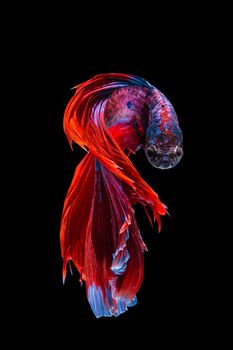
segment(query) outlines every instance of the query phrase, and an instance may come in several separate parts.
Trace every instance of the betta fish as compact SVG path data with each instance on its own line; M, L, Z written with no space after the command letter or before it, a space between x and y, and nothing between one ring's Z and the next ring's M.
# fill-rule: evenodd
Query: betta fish
M140 234L133 207L136 203L140 203L144 208L150 222L157 221L159 232L161 227L160 216L167 214L167 209L154 191L142 178L129 158L130 153L135 154L139 149L143 149L150 164L154 167L160 169L168 169L173 167L181 160L183 153L183 138L175 110L163 93L142 78L128 74L113 73L97 75L87 81L76 86L74 94L66 107L64 115L64 130L71 148L74 142L82 147L87 153L77 167L71 184L65 199L61 223L60 240L63 263L63 284L66 277L67 265L76 267L79 272L81 285L85 280L87 297L93 312L97 318L104 316L117 316L138 302L136 295L142 283L144 271L143 253L147 248Z

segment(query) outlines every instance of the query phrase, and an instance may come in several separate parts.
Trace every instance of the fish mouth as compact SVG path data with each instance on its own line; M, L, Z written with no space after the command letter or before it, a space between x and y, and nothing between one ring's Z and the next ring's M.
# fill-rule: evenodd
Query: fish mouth
M153 164L155 166L158 168L163 169L167 169L171 168L175 166L177 162L177 159L175 159L167 155L162 155L164 156L157 157L154 159Z

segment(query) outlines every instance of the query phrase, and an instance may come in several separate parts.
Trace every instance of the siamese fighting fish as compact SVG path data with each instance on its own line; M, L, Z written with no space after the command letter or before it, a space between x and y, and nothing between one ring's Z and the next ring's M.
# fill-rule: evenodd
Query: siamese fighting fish
M76 267L79 272L81 285L85 281L87 298L94 314L98 318L104 316L117 316L137 303L136 294L142 284L144 269L143 253L148 250L140 234L133 207L137 203L142 204L150 222L157 221L159 232L161 227L160 216L167 214L167 209L152 188L144 181L129 158L131 153L135 154L138 150L143 149L148 162L154 167L162 170L171 168L177 165L183 155L183 138L175 110L163 93L144 79L133 75L117 73L97 75L74 88L74 95L67 104L64 115L64 130L71 148L74 142L85 150L86 154L75 170L74 176L65 199L61 223L60 240L63 263L63 283L66 277L67 265Z

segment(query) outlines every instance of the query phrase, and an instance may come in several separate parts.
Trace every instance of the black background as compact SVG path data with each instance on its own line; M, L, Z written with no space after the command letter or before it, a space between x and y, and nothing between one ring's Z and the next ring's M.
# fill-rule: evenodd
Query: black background
M99 324L126 321L145 321L151 318L156 321L177 325L177 318L184 325L194 318L206 312L204 286L206 277L203 256L206 241L204 229L200 228L202 205L200 199L202 192L199 179L204 179L201 154L204 146L200 132L200 106L202 98L200 90L200 82L205 85L202 73L207 64L204 56L200 56L200 49L196 34L173 31L172 24L166 33L157 26L138 27L130 26L119 32L110 33L110 40L106 35L107 23L87 34L82 26L72 27L72 37L60 22L55 28L51 27L41 57L43 68L40 72L44 80L42 95L45 105L43 109L44 128L46 133L43 143L45 147L45 158L44 175L46 184L44 201L46 213L46 219L43 229L46 233L45 238L45 260L42 252L40 262L44 266L43 280L38 281L43 287L44 298L46 305L46 315L52 314L61 320L72 318L76 323L90 320ZM163 92L172 103L177 113L184 140L184 156L179 164L171 170L163 171L154 168L147 162L142 150L131 158L142 177L158 193L160 198L168 207L170 215L162 218L162 232L158 234L156 225L152 230L141 206L135 207L137 221L143 238L149 250L145 255L145 275L141 288L137 294L138 304L118 317L95 319L87 300L84 287L80 286L78 273L68 274L65 285L62 285L61 269L62 265L59 240L60 219L64 200L76 166L85 154L78 146L71 152L62 127L64 108L73 94L71 88L97 74L111 72L120 72L138 75L144 78Z
M97 59L93 62L86 62L77 58L77 61L61 65L53 77L46 114L46 120L48 135L48 164L47 175L49 180L47 204L48 222L47 229L47 275L46 286L51 303L64 312L72 308L76 320L93 320L94 318L85 295L85 288L80 286L77 273L72 277L69 272L65 285L62 285L61 274L62 263L59 242L59 228L63 202L75 168L85 153L78 146L72 154L62 128L63 111L73 92L70 88L96 74L111 72L124 72L133 74L143 77L159 89L170 99L177 113L184 137L184 156L180 163L173 169L165 171L158 170L149 165L142 150L135 155L130 157L141 175L159 195L161 200L167 205L170 215L162 219L162 233L158 234L156 225L153 230L149 224L143 210L139 205L135 207L136 215L143 238L150 251L145 254L145 275L143 283L138 295L138 305L116 318L111 318L108 322L115 322L119 320L129 320L146 319L149 314L170 314L170 318L174 313L184 314L184 318L195 311L200 286L197 282L199 263L200 248L197 243L198 232L196 223L197 219L194 197L198 196L197 179L197 164L195 164L195 111L192 107L193 99L192 93L189 88L192 75L188 69L173 65L161 66L154 59L136 62L132 60L119 60ZM103 317L99 322L107 322Z
M10 212L6 225L2 224L2 271L6 276L2 277L3 289L8 288L6 299L2 297L2 309L6 309L5 325L9 325L11 337L6 332L7 340L17 341L21 338L37 344L41 340L46 347L49 337L43 338L44 331L52 337L52 346L63 340L66 348L73 342L76 349L83 340L86 346L91 341L102 346L124 345L126 340L147 343L157 346L160 339L163 343L178 341L188 349L195 342L209 342L219 337L222 345L221 327L228 318L218 313L230 310L223 281L230 281L227 269L232 265L225 262L222 256L229 258L225 251L230 225L225 224L227 201L218 198L221 192L229 197L229 187L224 192L225 174L229 169L229 158L224 163L223 156L225 150L219 138L227 132L229 110L226 97L220 98L220 94L230 90L226 84L218 84L218 77L222 76L230 81L223 48L229 46L225 29L221 22L230 23L221 13L219 4L209 6L205 9L203 4L155 2L113 3L80 3L40 3L10 4L9 19L3 22L3 33L7 46L2 55L9 64L2 64L2 76L6 76L9 86L2 84L9 100L3 100L2 106L7 108L6 113L2 113L2 122L7 120L7 127L2 129L4 144L2 156L9 150L7 166L1 168L10 170L9 187L2 181L2 192L6 192L8 202L1 201ZM174 169L163 171L157 170L148 164L142 151L131 158L141 175L156 192L169 209L170 217L162 217L162 230L159 236L156 225L152 230L141 207L135 207L138 224L143 238L149 249L145 255L145 276L139 292L137 305L118 317L95 319L87 300L84 286L80 287L77 271L72 278L68 273L66 284L62 286L61 273L62 264L59 240L60 223L63 203L75 169L84 154L78 146L72 154L64 134L62 126L64 110L73 92L69 89L99 73L121 72L134 74L143 77L158 88L169 98L177 113L184 137L184 157ZM100 325L100 331L97 337L92 333ZM10 242L3 243L5 236ZM227 107L228 111L223 113L223 107ZM19 335L12 331L14 326ZM38 334L32 338L33 331Z

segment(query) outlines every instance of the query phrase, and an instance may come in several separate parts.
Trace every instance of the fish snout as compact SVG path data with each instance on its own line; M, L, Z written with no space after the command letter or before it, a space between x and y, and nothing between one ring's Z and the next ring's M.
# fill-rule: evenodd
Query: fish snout
M183 151L181 147L179 146L172 147L168 148L164 148L162 149L158 148L157 149L155 145L150 145L145 151L148 161L155 167L161 169L168 169L173 167L179 162L183 155Z

